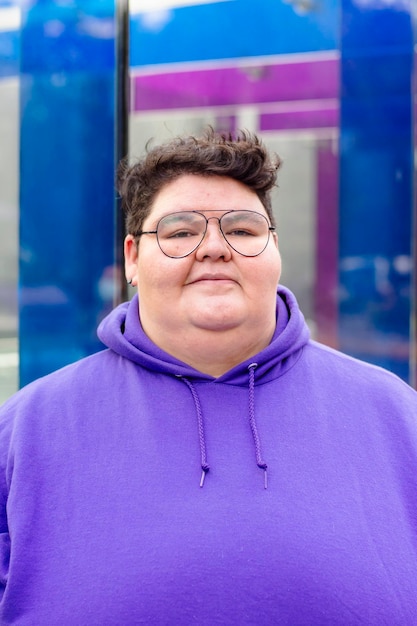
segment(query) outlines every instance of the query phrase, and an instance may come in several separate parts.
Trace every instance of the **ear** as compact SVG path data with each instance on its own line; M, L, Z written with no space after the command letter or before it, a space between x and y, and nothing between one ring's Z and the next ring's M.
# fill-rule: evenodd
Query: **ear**
M278 248L278 235L276 231L273 231L272 234L273 239L277 248Z
M137 245L134 236L130 234L125 237L124 244L125 271L126 280L129 282L131 280L133 285L137 285L137 268L138 252Z

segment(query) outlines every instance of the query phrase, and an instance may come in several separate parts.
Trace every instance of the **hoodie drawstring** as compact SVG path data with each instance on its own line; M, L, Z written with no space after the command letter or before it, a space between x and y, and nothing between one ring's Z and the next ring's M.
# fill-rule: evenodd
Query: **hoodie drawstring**
M200 481L200 488L202 488L204 484L205 477L210 468L207 462L206 444L205 439L204 424L202 412L200 403L197 392L191 382L185 377L179 376L179 377L189 388L193 398L195 405L197 416L200 451L200 455L201 463L202 473Z
M255 448L257 466L264 471L264 488L267 489L267 464L262 458L261 445L256 422L255 413L255 370L258 366L257 363L253 363L248 366L249 376L249 421L254 442ZM201 406L198 395L192 383L185 377L178 375L177 377L185 383L189 388L193 398L196 410L198 425L198 430L202 473L200 481L200 487L203 487L206 475L210 468L207 462L206 439L205 441L204 421Z
M256 460L258 467L264 471L264 488L267 489L267 464L262 458L261 449L261 445L256 422L255 415L255 370L258 366L257 363L253 363L248 366L249 374L249 420L254 441L256 456Z

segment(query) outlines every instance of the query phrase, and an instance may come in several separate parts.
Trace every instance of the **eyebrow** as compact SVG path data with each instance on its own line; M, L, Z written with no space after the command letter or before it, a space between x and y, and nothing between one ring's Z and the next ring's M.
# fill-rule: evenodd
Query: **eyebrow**
M252 209L243 209L239 208L235 209L187 209L185 208L180 210L172 212L167 213L159 216L154 219L152 229L156 229L159 222L163 219L167 217L172 217L172 222L175 222L175 217L179 214L185 213L192 214L204 214L208 212L214 212L226 214L231 214L243 211L247 211L266 217L264 214Z
M169 218L168 222L169 221L174 223L174 222L179 220L180 219L184 219L184 213L188 215L191 222L192 221L191 217L195 217L197 212L196 211L188 210L183 210L185 211L180 211L172 213L169 213L159 218L157 222L158 223L163 219Z

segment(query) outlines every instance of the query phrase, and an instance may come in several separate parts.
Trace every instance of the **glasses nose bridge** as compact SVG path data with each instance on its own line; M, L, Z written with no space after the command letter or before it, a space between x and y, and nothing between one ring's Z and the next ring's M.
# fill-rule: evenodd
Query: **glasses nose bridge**
M227 241L223 231L222 229L221 222L223 216L219 217L215 216L206 217L205 215L203 216L206 221L206 226L202 240L202 241L206 238L209 222L209 221L215 219L218 223L218 228L221 235L223 239Z
M215 216L206 217L205 215L204 217L206 221L206 227L208 226L208 222L213 219L218 221L218 224L221 231L221 220L223 216L219 217Z

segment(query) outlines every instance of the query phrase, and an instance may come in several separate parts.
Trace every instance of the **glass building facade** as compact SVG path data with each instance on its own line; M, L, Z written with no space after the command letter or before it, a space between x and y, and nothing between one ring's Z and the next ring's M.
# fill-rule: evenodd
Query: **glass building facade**
M181 133L199 133L208 125L224 131L246 129L257 132L284 160L274 201L283 266L282 282L295 292L315 338L355 356L386 367L416 386L416 309L415 76L416 14L411 0L224 0L218 2L181 0L55 2L47 0L20 4L0 1L0 211L2 245L0 249L0 373L5 395L36 377L101 348L94 331L99 320L116 303L128 296L123 286L121 263L122 229L113 175L118 159L127 153L132 160L142 154L149 139L157 141Z

